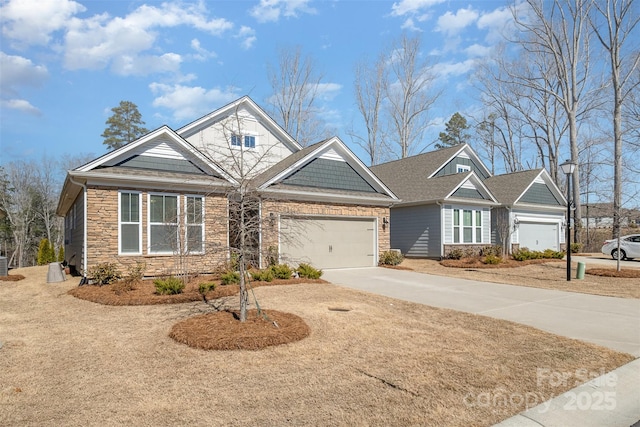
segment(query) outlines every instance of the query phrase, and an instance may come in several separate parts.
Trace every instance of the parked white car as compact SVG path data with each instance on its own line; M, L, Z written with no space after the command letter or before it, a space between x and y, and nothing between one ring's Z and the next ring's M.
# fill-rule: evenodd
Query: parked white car
M631 259L640 257L640 234L632 234L634 235L621 236L620 241L620 259ZM610 240L606 240L603 245L601 250L604 255L611 255L613 259L617 259L617 239Z

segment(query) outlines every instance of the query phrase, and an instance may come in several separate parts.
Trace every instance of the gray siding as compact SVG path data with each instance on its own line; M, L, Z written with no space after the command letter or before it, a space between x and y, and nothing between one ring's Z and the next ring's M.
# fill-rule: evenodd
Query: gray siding
M470 167L473 172L477 175L483 180L489 177L484 170L475 163L475 162L468 158L459 157L455 157L434 175L434 177L441 176L449 175L457 173L456 165L465 165Z
M441 257L441 241L440 208L438 205L424 205L418 206L395 208L391 208L390 220L391 236L391 248L400 250L405 256L414 257Z
M84 192L81 191L65 218L65 259L69 265L74 267L78 272L82 272L84 256L83 250L84 246L84 210Z
M452 196L453 197L461 198L476 199L483 199L484 201L485 197L476 189L464 188L460 188L454 192Z
M519 201L519 202L528 203L548 205L561 205L560 201L557 200L551 191L546 184L534 183L525 193Z
M172 172L176 172L198 174L204 174L203 170L199 168L191 162L187 160L155 157L149 156L138 155L125 160L117 165L118 166L142 169L154 170Z
M371 192L375 193L377 191L363 179L347 162L317 158L283 180L283 184L354 191Z

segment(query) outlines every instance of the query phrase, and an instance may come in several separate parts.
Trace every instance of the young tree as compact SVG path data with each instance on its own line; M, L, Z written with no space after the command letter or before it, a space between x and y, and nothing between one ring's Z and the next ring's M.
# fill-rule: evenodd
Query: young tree
M111 108L113 113L106 121L107 127L101 136L104 138L103 144L112 149L116 149L126 144L135 140L149 131L142 126L146 123L142 119L137 106L133 102L127 101L121 101L118 107Z
M440 132L439 137L440 143L437 143L435 147L439 149L462 144L468 142L470 135L468 132L469 126L465 117L460 114L461 113L456 112L445 125L445 132Z
M273 116L279 123L300 145L305 146L318 141L327 136L325 123L320 118L318 114L318 99L320 87L324 76L317 69L316 65L311 57L303 57L300 46L293 48L284 48L279 51L277 67L268 66L268 74L273 93L268 101Z

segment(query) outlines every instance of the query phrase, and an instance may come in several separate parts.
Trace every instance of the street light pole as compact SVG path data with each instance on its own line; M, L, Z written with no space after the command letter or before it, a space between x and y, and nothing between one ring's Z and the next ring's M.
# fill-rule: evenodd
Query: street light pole
M567 281L571 281L571 246L570 242L571 238L571 179L574 171L577 165L569 160L562 164L560 166L562 170L565 174L567 178L567 208L566 231L566 243L565 243L567 254L567 264L566 269L567 277Z

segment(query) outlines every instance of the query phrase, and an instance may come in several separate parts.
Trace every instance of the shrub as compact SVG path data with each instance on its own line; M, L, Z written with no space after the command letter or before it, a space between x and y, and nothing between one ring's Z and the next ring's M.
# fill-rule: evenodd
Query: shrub
M64 245L61 245L59 249L57 258L57 262L61 262L61 263L65 261L64 256L65 256Z
M275 276L271 268L266 268L268 269L260 270L253 270L250 272L253 279L257 281L261 281L270 282L274 280Z
M482 262L485 264L489 264L494 265L498 264L502 262L502 257L494 255L495 254L489 254L484 257L484 258Z
M273 273L274 277L278 279L290 279L293 273L292 269L287 265L285 264L278 264L270 267L270 269Z
M96 284L100 286L110 284L118 280L122 277L121 273L117 267L115 263L107 263L98 264L92 267L88 271L89 277L93 279L96 283Z
M184 290L185 286L184 282L180 279L176 277L170 276L170 277L159 279L153 281L156 289L156 293L160 295L171 295L180 294Z
M562 251L555 251L551 249L546 249L542 254L541 258L550 259L561 259L564 257L565 253Z
M40 241L37 257L37 265L46 265L50 263L55 262L56 258L55 255L55 251L52 245L46 237Z
M136 283L142 280L144 276L144 273L146 269L146 263L141 261L137 261L136 263L128 266L126 274L124 280L132 284Z
M380 256L379 265L391 265L393 266L398 265L402 262L404 258L400 251L388 250L383 252Z
M236 284L240 282L240 273L236 271L229 271L221 275L221 284L224 285Z
M199 293L203 295L204 295L209 292L215 290L215 289L217 285L213 282L204 282L199 285Z
M454 248L447 254L446 258L450 259L457 260L461 259L464 255L464 251L462 249L458 248Z
M582 247L582 243L571 243L570 246L571 253L578 253L581 251Z
M501 257L502 255L502 246L498 245L490 245L492 246L487 246L483 247L480 251L480 255L485 257L491 255L495 257Z
M512 254L513 259L518 261L522 261L532 259L562 259L564 256L564 252L555 251L548 249L543 252L539 251L532 251L526 248L521 248L520 250L516 251Z
M297 269L298 274L300 278L316 279L320 278L322 274L321 270L317 269L310 265L305 263L301 263Z

